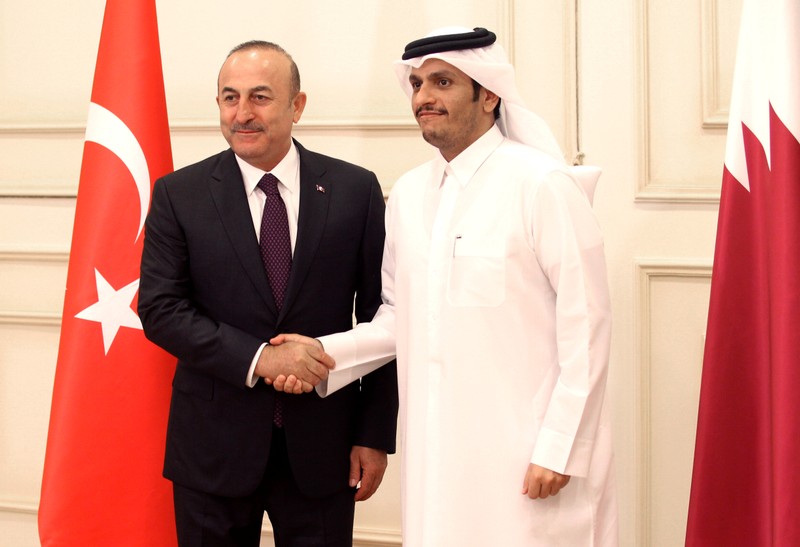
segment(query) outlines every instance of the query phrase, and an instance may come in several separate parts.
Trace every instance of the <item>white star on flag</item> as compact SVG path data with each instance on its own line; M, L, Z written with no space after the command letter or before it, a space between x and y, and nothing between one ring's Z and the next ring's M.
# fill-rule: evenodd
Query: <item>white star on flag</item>
M95 268L98 301L74 316L80 319L101 323L105 354L107 354L121 326L142 330L142 325L138 316L130 306L138 290L139 284L139 279L118 290L114 289Z

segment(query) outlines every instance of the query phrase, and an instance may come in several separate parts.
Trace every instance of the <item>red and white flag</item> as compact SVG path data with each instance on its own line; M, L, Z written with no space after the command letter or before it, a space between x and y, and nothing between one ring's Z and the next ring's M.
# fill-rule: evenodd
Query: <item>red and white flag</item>
M732 546L784 547L800 545L800 141L800 3L796 0L744 0L733 88L714 263L686 541L687 547Z
M155 0L107 0L87 125L70 258L39 512L39 536L44 547L176 546L171 484L161 476L170 390L176 360L146 340L136 310L144 221L155 179L173 170L156 16Z

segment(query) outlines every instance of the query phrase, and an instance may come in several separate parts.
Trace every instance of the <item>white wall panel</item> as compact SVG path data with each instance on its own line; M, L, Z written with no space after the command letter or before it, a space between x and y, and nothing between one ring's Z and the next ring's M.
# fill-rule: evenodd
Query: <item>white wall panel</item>
M304 117L305 122L346 124L412 123L391 67L394 60L399 58L406 43L423 36L431 29L445 25L482 26L506 29L508 14L507 1L498 1L488 5L477 0L463 0L457 3L416 0L397 2L366 0L350 0L346 2L327 2L319 0L296 0L292 2L270 2L247 0L233 4L212 2L199 9L196 1L182 0L159 4L160 34L170 117L174 123L216 124L217 112L215 102L217 73L229 49L238 43L255 38L279 43L293 55L300 69L303 88L310 97ZM191 28L196 34L188 33L186 13L191 13ZM508 32L503 32L502 40L509 40Z
M452 25L489 27L497 32L504 46L512 46L512 0L498 0L491 4L475 0L455 2L350 0L346 2L328 2L320 0L296 0L292 2L266 2L262 0L244 0L236 3L210 2L202 4L189 0L175 0L157 3L164 76L170 120L177 125L216 124L216 75L230 47L251 39L266 39L280 44L292 54L299 65L304 88L310 96L305 118L319 122L375 123L384 122L410 123L391 65L401 55L404 45L438 27ZM29 4L10 2L0 3L0 128L21 127L32 128L77 127L85 122L105 2L89 0L65 6L52 0L47 0L33 8Z
M639 301L637 325L639 330L639 423L638 432L639 506L643 509L639 516L639 538L637 546L682 546L685 533L693 456L711 271L710 264L684 263L674 260L641 262L637 264Z
M637 198L642 201L691 202L712 202L718 199L722 170L719 158L723 156L725 133L719 127L726 110L725 90L729 90L735 51L733 46L741 2L700 3L690 0L677 0L670 2L651 0L640 4L637 23L640 27L641 95L642 176L639 182Z
M65 4L56 0L45 0L32 4L3 0L0 4L0 127L61 127L84 123L87 114L104 4L103 0L87 0Z
M7 505L0 503L0 533L2 533L3 546L7 545L15 547L40 547L40 543L38 539L36 515L35 508L24 508L14 505Z
M0 500L25 506L38 504L43 464L58 337L58 325L25 324L23 320L17 324L0 321L0 415Z
M741 0L702 0L701 22L702 40L703 127L708 128L727 128L730 97L731 93L741 7Z

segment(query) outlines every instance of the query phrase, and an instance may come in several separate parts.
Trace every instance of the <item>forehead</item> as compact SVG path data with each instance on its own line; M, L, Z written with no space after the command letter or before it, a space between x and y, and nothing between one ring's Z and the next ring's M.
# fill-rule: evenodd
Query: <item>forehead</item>
M410 78L415 79L429 79L429 78L446 76L452 79L459 80L472 80L469 76L462 71L451 64L437 58L429 58L421 66L411 69Z
M290 65L288 59L278 51L259 49L237 51L227 58L221 68L219 76L219 85L220 89L227 87L235 89L248 89L261 86L278 87L282 85L289 85L291 76Z

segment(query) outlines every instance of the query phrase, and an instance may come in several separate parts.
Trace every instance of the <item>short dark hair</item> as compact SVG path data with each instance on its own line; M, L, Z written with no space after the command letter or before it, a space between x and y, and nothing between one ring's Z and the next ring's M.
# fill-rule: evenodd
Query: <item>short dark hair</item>
M471 78L473 89L473 102L477 102L479 99L480 91L483 87L475 80ZM499 119L500 113L500 108L501 100L498 96L498 102L494 110L494 116L495 120Z
M234 47L228 54L226 59L235 53L242 51L255 50L253 49L262 50L275 51L285 56L290 61L291 81L291 90L294 96L300 91L301 86L299 70L291 55L287 51L277 44L271 42L260 40L251 40L242 43Z

